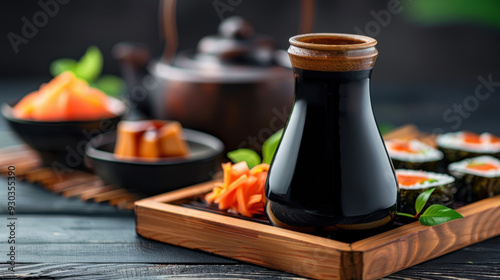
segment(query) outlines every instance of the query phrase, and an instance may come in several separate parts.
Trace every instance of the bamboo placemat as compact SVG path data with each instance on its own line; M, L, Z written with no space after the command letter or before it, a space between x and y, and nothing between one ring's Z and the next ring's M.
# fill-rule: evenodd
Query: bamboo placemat
M97 203L107 203L121 209L134 209L134 201L144 197L113 185L106 184L95 175L90 173L78 170L71 170L68 172L57 172L53 168L43 165L38 153L26 145L19 145L0 149L0 168L2 176L7 176L9 166L14 166L15 170L16 178L40 185L51 192L67 197L78 197L84 201L93 201Z

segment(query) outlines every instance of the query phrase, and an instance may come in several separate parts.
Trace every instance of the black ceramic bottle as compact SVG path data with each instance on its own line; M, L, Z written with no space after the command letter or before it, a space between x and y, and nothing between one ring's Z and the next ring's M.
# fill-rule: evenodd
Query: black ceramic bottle
M396 213L399 193L396 177L373 114L370 98L370 75L378 53L375 48L376 40L365 36L341 34L305 34L291 38L289 51L295 78L295 97L293 109L271 166L266 184L266 195L268 199L266 210L269 220L276 226L302 231L332 230L336 229L359 230L377 228L391 222Z

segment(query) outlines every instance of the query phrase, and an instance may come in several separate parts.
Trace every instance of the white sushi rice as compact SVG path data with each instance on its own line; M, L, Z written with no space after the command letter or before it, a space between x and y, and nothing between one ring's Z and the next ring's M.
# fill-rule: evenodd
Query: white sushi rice
M435 182L429 182L417 183L410 186L406 186L399 184L400 189L424 189L429 188L436 187L452 183L455 181L455 178L446 174L414 170L400 169L396 169L395 172L400 175L415 176L424 176L429 179L438 180Z
M453 163L448 166L449 172L458 177L464 174L470 174L490 178L500 177L500 168L496 170L491 170L485 171L467 168L469 164L478 164L485 163L494 165L500 167L500 160L490 156L480 156L472 158L466 159L461 161Z
M491 143L491 139L493 135L486 133L481 134L480 137L482 143L478 144L472 143L468 143L464 142L464 132L455 132L453 133L448 133L442 134L437 136L436 141L438 146L446 148L461 150L472 152L495 153L500 152L500 143Z
M420 141L414 139L408 142L411 150L418 151L418 153L411 153L403 151L394 150L393 147L394 144L398 143L398 140L389 140L385 141L386 146L389 154L391 158L402 161L409 162L425 162L436 161L440 160L444 157L442 152Z

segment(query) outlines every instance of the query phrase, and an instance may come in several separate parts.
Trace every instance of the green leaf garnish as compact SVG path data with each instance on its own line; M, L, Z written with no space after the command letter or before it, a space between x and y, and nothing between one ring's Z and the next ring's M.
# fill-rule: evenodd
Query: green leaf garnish
M235 150L227 153L227 157L234 163L236 163L244 161L246 162L249 168L251 168L261 163L261 159L257 152L254 151L249 149L241 148L242 149Z
M269 137L264 143L262 148L263 160L262 162L258 153L252 150L243 148L229 152L227 153L227 157L234 163L245 161L250 169L251 168L261 163L265 163L270 164L273 158L276 151L278 145L283 133L283 128Z
M262 151L263 159L263 163L265 163L270 164L273 158L276 151L278 145L283 133L283 129L280 129L267 139L263 144Z
M393 125L389 124L381 124L377 126L379 127L378 128L381 135L383 135L391 131L395 128Z
M97 79L101 73L102 70L103 60L102 54L99 49L95 46L90 46L87 50L83 57L79 61L74 70L74 74L78 77L83 79L90 83Z
M433 189L430 189L421 193L417 198L415 204L416 215L417 215L421 212L431 195L435 189L436 188L431 188Z
M461 214L452 209L442 205L435 204L428 207L420 217L419 220L421 224L431 226L441 224L455 219L464 218Z
M122 79L116 76L110 75L104 75L91 84L91 86L99 89L111 96L115 96L115 97L119 95L124 91L126 86Z
M434 204L429 206L419 218L420 224L429 226L438 225L455 219L464 218L461 214L452 209L442 205L438 204ZM417 218L435 189L436 188L432 188L422 193L417 197L415 205L416 215L410 215L412 214L398 212L397 215L406 217Z
M79 61L67 58L58 59L51 63L50 68L50 72L54 77L66 71L70 71L77 76L77 77L86 81L93 87L101 90L108 95L116 97L125 90L126 86L122 79L116 76L110 75L106 75L99 78L102 71L103 63L103 59L101 51L95 46L90 46Z
M69 71L74 72L75 69L78 62L74 60L69 58L64 58L56 60L50 64L50 72L54 77L66 71Z

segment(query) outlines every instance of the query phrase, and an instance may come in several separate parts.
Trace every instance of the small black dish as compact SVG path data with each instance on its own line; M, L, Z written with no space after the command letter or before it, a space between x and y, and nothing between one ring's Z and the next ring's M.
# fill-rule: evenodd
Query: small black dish
M10 127L23 141L40 154L43 164L55 168L66 168L85 169L84 158L85 146L90 139L99 134L115 131L118 123L127 112L126 106L120 100L113 99L119 109L116 117L96 120L80 121L38 121L13 117L12 108L17 102L6 104L2 104L1 113L4 118Z
M200 132L184 128L183 132L190 149L190 154L185 157L178 157L166 158L155 161L132 157L129 159L120 159L115 157L113 153L116 141L116 132L95 137L88 144L86 150L88 165L92 167L94 171L104 182L135 191L135 192L147 195L154 195L177 189L194 184L203 182L211 179L215 173L217 166L217 158L224 150L224 145L220 140L213 136Z

